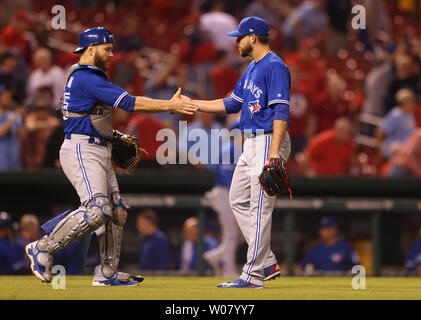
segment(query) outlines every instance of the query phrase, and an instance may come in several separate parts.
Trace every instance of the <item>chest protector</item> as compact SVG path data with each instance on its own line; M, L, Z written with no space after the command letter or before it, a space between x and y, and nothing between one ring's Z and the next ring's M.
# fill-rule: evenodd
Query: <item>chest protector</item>
M112 117L112 107L104 104L100 102L95 103L89 111L85 112L79 112L69 111L63 108L64 94L63 94L58 105L57 110L61 110L64 117L68 118L72 118L83 117L89 115L92 124L99 134L105 138L111 140L113 136ZM105 73L101 70L93 66L89 65L83 65L75 64L70 67L66 80L65 89L68 81L74 73L80 70L89 70L103 77L106 77Z

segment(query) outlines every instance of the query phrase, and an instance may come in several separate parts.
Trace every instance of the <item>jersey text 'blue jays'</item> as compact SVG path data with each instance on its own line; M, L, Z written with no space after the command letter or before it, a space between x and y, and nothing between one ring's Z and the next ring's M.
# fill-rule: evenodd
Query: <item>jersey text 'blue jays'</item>
M63 99L63 110L78 113L87 113L97 104L102 104L116 108L121 108L129 112L133 111L135 102L135 97L130 95L123 89L115 85L109 81L103 70L91 65L78 64L78 67L69 74L66 84ZM88 114L82 117L74 117L68 118L64 117L65 126L64 133L83 134L100 138L105 138L100 135L92 124Z
M262 130L266 133L273 132L273 120L280 120L288 121L289 126L289 108L291 80L289 71L283 60L274 53L270 52L257 62L253 60L237 83L235 88L230 98L223 99L227 113L236 113L241 110L240 128L243 133L246 129L254 133L258 130Z

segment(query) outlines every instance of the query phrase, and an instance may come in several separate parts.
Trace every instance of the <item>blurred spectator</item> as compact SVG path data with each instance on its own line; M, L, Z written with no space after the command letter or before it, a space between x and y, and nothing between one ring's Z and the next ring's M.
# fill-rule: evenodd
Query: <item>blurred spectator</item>
M42 167L51 168L61 168L61 165L59 157L59 151L64 140L65 135L64 132L64 122L59 120L59 125L53 130L46 140L45 147L45 155L42 162Z
M203 32L207 33L210 39L215 45L216 49L225 50L229 63L238 60L237 50L234 39L231 37L226 36L226 34L236 29L238 25L237 19L230 14L224 11L226 1L220 0L211 0L211 8L209 12L203 13L200 17L200 28Z
M25 252L26 245L38 239L40 231L40 226L38 218L32 214L24 214L21 218L19 224L19 234L13 243L19 257L18 269L20 274L31 274L30 265L30 261Z
M299 92L292 89L290 100L290 120L293 125L288 129L291 139L291 158L297 153L303 151L307 144L310 137L312 137L315 131L316 122L317 120L311 111L309 107L310 103L305 95ZM291 82L294 82L293 77L291 75Z
M7 50L0 58L0 85L4 86L7 88L12 89L13 93L13 98L16 103L21 104L23 103L25 98L26 82L26 67L22 61L20 64L19 56Z
M396 94L396 99L398 103L398 106L391 110L385 117L383 123L376 133L376 136L380 144L384 142L382 149L383 154L386 159L391 158L398 147L416 128L415 118L413 113L415 105L415 95L410 89L400 89Z
M27 89L28 100L30 104L35 97L37 91L39 87L50 86L52 89L54 94L53 105L51 105L51 109L54 111L62 95L65 81L65 73L60 67L53 65L52 55L50 51L46 48L40 48L35 51L33 58L33 64L35 69L31 73L29 77Z
M408 272L415 272L420 275L421 271L421 240L416 240L412 245L406 258L405 262L405 266Z
M144 87L143 79L140 74L140 71L136 64L137 57L139 58L143 44L136 38L129 38L124 44L124 51L116 53L110 66L109 71L110 78L112 82L134 95L143 95Z
M214 62L216 50L215 45L208 35L201 30L199 20L201 14L195 13L185 18L188 24L185 30L185 34L180 44L179 49L176 54L174 54L168 63L154 78L152 86L154 88L159 88L165 84L170 76L175 73L177 76L178 85L183 85L186 79L188 73L191 67Z
M416 129L396 151L393 156L391 160L391 166L388 173L388 177L402 177L400 178L414 177L421 178L421 129Z
M157 155L157 151L160 146L163 142L157 140L157 135L160 130L164 129L163 122L157 117L153 115L143 114L137 113L132 116L129 121L124 131L129 134L136 135L139 139L143 148L144 148L147 153L141 153L142 160L139 165L139 166L143 167L148 166L156 166Z
M216 53L216 63L210 71L210 77L212 84L215 99L218 99L227 97L232 89L236 84L241 75L239 73L236 69L229 65L226 50L218 50Z
M223 128L220 123L216 121L216 115L210 113L198 112L195 116L195 120L187 126L186 130L179 133L179 137L180 141L185 141L187 149L183 151L183 146L179 146L181 152L188 152L188 162L194 165L199 169L204 169L214 171L216 168L216 163L219 159L214 156L220 153L221 142L222 138L218 135L213 135L216 137L212 137L212 130L217 129L219 130Z
M316 133L333 128L336 119L342 117L347 117L351 122L357 110L353 110L349 101L345 97L346 82L341 75L333 69L329 69L326 74L327 75L326 79L325 86L321 91L314 96L311 97L310 101L312 101L312 113L317 117L316 128ZM355 90L353 94L356 94Z
M45 153L41 165L43 167L56 168L60 168L61 166L59 158L59 150L63 142L64 138L64 122L59 120L58 125L53 128L50 134L46 137L45 148ZM54 96L51 87L46 86L38 88L36 96L36 101L44 101L45 104L52 105ZM61 111L56 111L57 116L61 117Z
M38 168L42 165L46 152L46 143L47 139L54 130L60 124L60 120L50 114L51 107L47 102L41 99L37 99L34 103L33 110L25 119L24 126L24 132L22 140L22 158L26 167L31 168Z
M385 102L385 111L388 112L395 107L399 103L396 99L396 95L399 90L403 88L407 88L413 91L414 94L421 94L421 76L420 67L419 63L414 60L411 56L404 54L397 54L394 61L395 71L395 75L393 80L387 90L387 94Z
M28 61L30 60L30 53L31 55L30 47L30 43L27 37L26 33L28 29L29 24L31 20L25 10L17 10L14 15L11 24L6 27L1 31L0 36L1 41L10 49L15 49L20 54Z
M48 86L40 86L36 91L34 102L36 100L40 100L46 102L44 103L48 105L53 107L50 109L54 109L54 93L52 87ZM60 111L56 114L61 117L62 115ZM53 110L52 113L55 113Z
M311 175L321 176L325 175L329 176L344 175L348 174L354 153L355 147L352 136L352 124L347 118L340 118L335 121L334 128L321 132L310 140L303 154L296 155L299 156L301 163L304 167L304 171Z
M373 50L373 46L376 40L382 33L391 34L392 21L389 14L387 10L386 1L382 0L354 0L354 5L363 5L365 9L366 13L366 29L362 29L358 31L359 39L364 43L366 50Z
M280 29L282 18L284 14L285 10L285 6L287 6L286 2L279 2L275 0L254 0L249 3L246 7L244 11L244 17L256 16L265 20L269 25Z
M13 17L15 12L16 12L20 9L30 10L31 8L31 0L2 0L0 3L0 29L2 29L12 22Z
M194 217L186 219L183 225L183 234L185 239L182 246L180 253L180 271L185 274L197 269L197 262L198 258L197 253L198 231L198 219ZM208 236L204 236L204 252L214 249L218 246L218 242L213 238ZM210 269L209 264L205 268Z
M133 47L133 43L136 43L140 49L144 47L144 44L138 32L138 24L139 18L134 15L130 14L125 16L122 22L122 27L117 34L115 41L115 52L124 51L130 51Z
M299 45L298 51L290 54L285 58L285 62L295 77L291 77L291 90L298 92L304 95L309 99L310 109L312 109L314 105L318 103L318 97L320 93L326 91L326 77L325 75L326 71L325 67L319 58L311 54L313 49L315 48L315 43L310 37L299 41L298 45Z
M10 241L10 239L12 228L12 219L9 213L2 211L0 213L0 275L9 275L14 274L18 271L20 267L19 262L19 257L15 249Z
M292 10L283 23L282 28L283 33L287 41L288 48L295 51L297 48L297 41L303 38L310 37L316 40L316 44L321 38L321 34L326 30L328 22L328 18L325 12L326 5L325 0L306 0Z
M238 272L236 264L237 249L243 238L236 220L232 212L229 201L229 191L235 167L239 157L238 150L241 146L237 145L235 140L235 136L233 139L222 142L221 152L219 162L216 167L214 187L209 191L205 193L205 198L208 200L211 207L216 213L218 218L218 222L221 229L221 239L218 247L203 254L207 262L212 268L215 275L227 277L233 277L238 276ZM238 130L238 122L233 122L229 128L230 133L234 129Z
M173 47L172 54L164 65L158 65L156 74L152 79L147 81L145 87L147 97L158 99L170 99L178 87L183 87L183 95L192 96L194 92L196 96L206 97L211 95L211 87L209 79L209 71L215 59L215 55L216 49L214 43L209 39L208 35L201 30L199 22L200 14L196 12L184 18L183 22L187 24L184 31L184 35L180 43ZM167 113L161 113L156 115L163 121L165 126L175 130L178 126L179 116ZM187 83L194 85L187 86Z
M313 40L309 39L304 39L299 42L299 50L287 56L285 60L290 70L291 76L291 103L295 106L290 108L292 125L289 129L292 141L291 145L292 149L292 155L303 150L307 143L307 139L315 133L317 122L314 112L315 107L320 104L319 100L322 93L326 92L325 86L325 68L319 59L311 55L311 51L315 44ZM320 121L325 121L325 117L320 117Z
M13 111L11 110L12 102L12 92L3 88L0 88L0 171L11 170L20 170L21 168L20 149L19 140L22 129L22 118L25 113L25 109L22 107L18 107Z
M328 16L329 26L327 40L327 46L326 50L328 55L336 55L340 49L344 49L349 50L350 46L350 43L348 39L348 30L350 15L351 15L352 1L350 0L326 0L326 12Z
M362 107L361 113L364 114L371 115L379 117L383 117L385 113L385 107L384 103L387 93L387 91L393 80L393 58L392 54L394 50L394 46L388 46L384 51L383 59L379 64L373 67L367 75L364 81L364 92L365 98ZM367 124L363 124L361 130L363 134L371 136L373 135L374 127Z
M311 248L301 262L300 265L303 271L307 274L311 274L315 271L343 271L341 272L351 271L352 267L360 263L358 255L351 245L347 242L339 238L336 219L332 217L322 217L320 221L319 231L320 243L312 247Z
M159 230L159 223L158 216L155 211L148 209L140 212L137 217L136 228L143 238L143 243L140 251L139 262L139 266L142 271L165 271L169 269L170 251L170 244L167 236L163 231Z

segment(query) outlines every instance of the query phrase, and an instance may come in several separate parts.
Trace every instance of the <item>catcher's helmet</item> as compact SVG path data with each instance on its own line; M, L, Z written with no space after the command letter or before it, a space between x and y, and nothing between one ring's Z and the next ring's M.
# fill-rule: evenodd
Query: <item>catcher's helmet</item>
M8 212L2 211L0 213L0 229L8 229L12 227L12 220L11 216Z
M107 29L103 27L96 27L87 29L80 34L79 37L78 47L72 53L82 53L88 46L92 45L96 45L106 43L114 43L114 39L112 33Z

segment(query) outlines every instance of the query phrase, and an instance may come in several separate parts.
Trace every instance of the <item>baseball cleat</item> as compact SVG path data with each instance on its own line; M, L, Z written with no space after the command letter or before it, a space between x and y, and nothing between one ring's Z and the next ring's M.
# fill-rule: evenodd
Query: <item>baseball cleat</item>
M280 277L281 272L278 264L274 264L274 265L268 267L264 269L264 281L268 281Z
M26 254L28 257L31 263L30 267L34 275L39 279L44 282L51 282L51 273L46 269L45 264L42 264L39 260L45 260L48 264L48 253L47 251L43 251L38 249L38 241L34 241L36 242L29 243L25 248ZM40 254L45 254L46 256L42 259L40 256ZM39 258L39 256L41 259L37 259Z
M144 277L140 275L137 275L124 272L118 272L117 274L117 278L122 282L132 281L140 283L140 282L144 281Z
M114 279L106 280L93 280L92 282L92 286L116 286L125 287L136 286L140 283L137 281L130 281L132 280L126 281L122 281L115 277Z
M218 284L217 288L246 288L259 289L263 288L263 286L244 281L240 278L238 278L238 279L224 283Z

